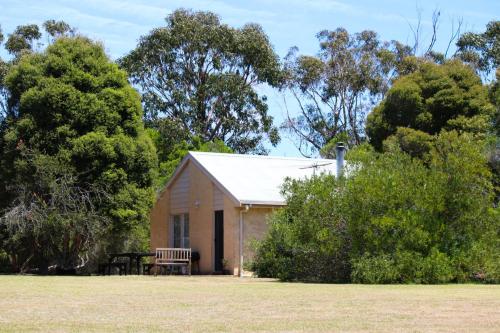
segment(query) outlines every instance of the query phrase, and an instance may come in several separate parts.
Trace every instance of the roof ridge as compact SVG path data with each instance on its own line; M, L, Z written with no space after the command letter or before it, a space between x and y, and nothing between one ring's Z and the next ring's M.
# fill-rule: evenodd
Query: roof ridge
M212 155L232 157L250 158L257 159L269 159L286 160L309 161L335 161L337 160L331 159L317 158L295 157L278 156L262 155L240 154L226 153L208 152L192 151L187 152L193 156L198 155Z

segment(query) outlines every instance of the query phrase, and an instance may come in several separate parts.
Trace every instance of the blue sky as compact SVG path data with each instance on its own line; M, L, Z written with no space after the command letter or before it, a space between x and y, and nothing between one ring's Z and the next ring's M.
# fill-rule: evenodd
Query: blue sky
M115 59L125 54L135 46L138 38L153 28L164 24L164 19L170 12L179 7L212 11L220 15L223 22L237 27L249 22L260 23L268 35L278 54L283 57L291 46L298 46L301 53L315 54L319 48L315 35L320 31L325 29L332 30L341 26L353 33L368 29L375 30L383 40L396 40L411 42L412 36L409 24L415 24L419 7L422 18L422 40L430 39L432 12L436 9L441 10L441 20L438 41L435 46L437 50L446 48L453 22L462 17L464 24L463 29L471 31L483 31L487 22L500 17L500 1L466 1L462 0L446 1L360 0L356 1L332 0L255 0L251 1L195 0L79 0L54 0L50 1L36 0L0 0L0 24L4 33L9 33L19 24L36 23L40 24L47 19L61 19L76 27L80 33L103 42L109 55ZM283 120L284 112L280 95L266 89L269 99L270 112L278 124ZM284 137L279 146L271 149L271 155L299 156L299 152L288 138Z

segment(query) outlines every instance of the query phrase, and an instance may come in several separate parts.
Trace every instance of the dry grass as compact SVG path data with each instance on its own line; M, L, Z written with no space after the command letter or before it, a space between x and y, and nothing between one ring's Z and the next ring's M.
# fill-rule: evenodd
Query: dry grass
M391 331L424 332L500 332L500 286L470 285L451 285L435 286L401 285L378 286L352 285L289 284L260 279L224 277L117 277L64 277L0 276L0 331L24 332L31 331L49 332L106 331L120 332L155 331L186 331L207 332L231 331L235 332L264 331L310 332L314 331L383 332Z

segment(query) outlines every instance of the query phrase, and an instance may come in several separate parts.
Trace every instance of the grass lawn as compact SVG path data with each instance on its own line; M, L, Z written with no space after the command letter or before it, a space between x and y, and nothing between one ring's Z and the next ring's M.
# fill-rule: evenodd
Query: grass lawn
M309 332L313 331L384 332L406 331L414 332L500 332L500 286L478 285L443 285L439 286L397 285L370 286L366 285L335 285L284 283L261 279L224 277L141 276L73 277L0 276L0 332L25 332L29 331L52 332L87 332L188 331L207 332L231 331L235 332L266 331Z

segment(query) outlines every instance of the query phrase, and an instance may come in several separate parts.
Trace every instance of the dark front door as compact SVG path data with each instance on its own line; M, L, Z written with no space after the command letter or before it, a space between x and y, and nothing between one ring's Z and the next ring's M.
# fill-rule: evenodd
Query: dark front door
M214 266L216 272L219 272L223 270L224 247L223 238L224 231L223 222L223 211L221 210L219 211L215 211L215 228L214 247L215 251L214 252Z

